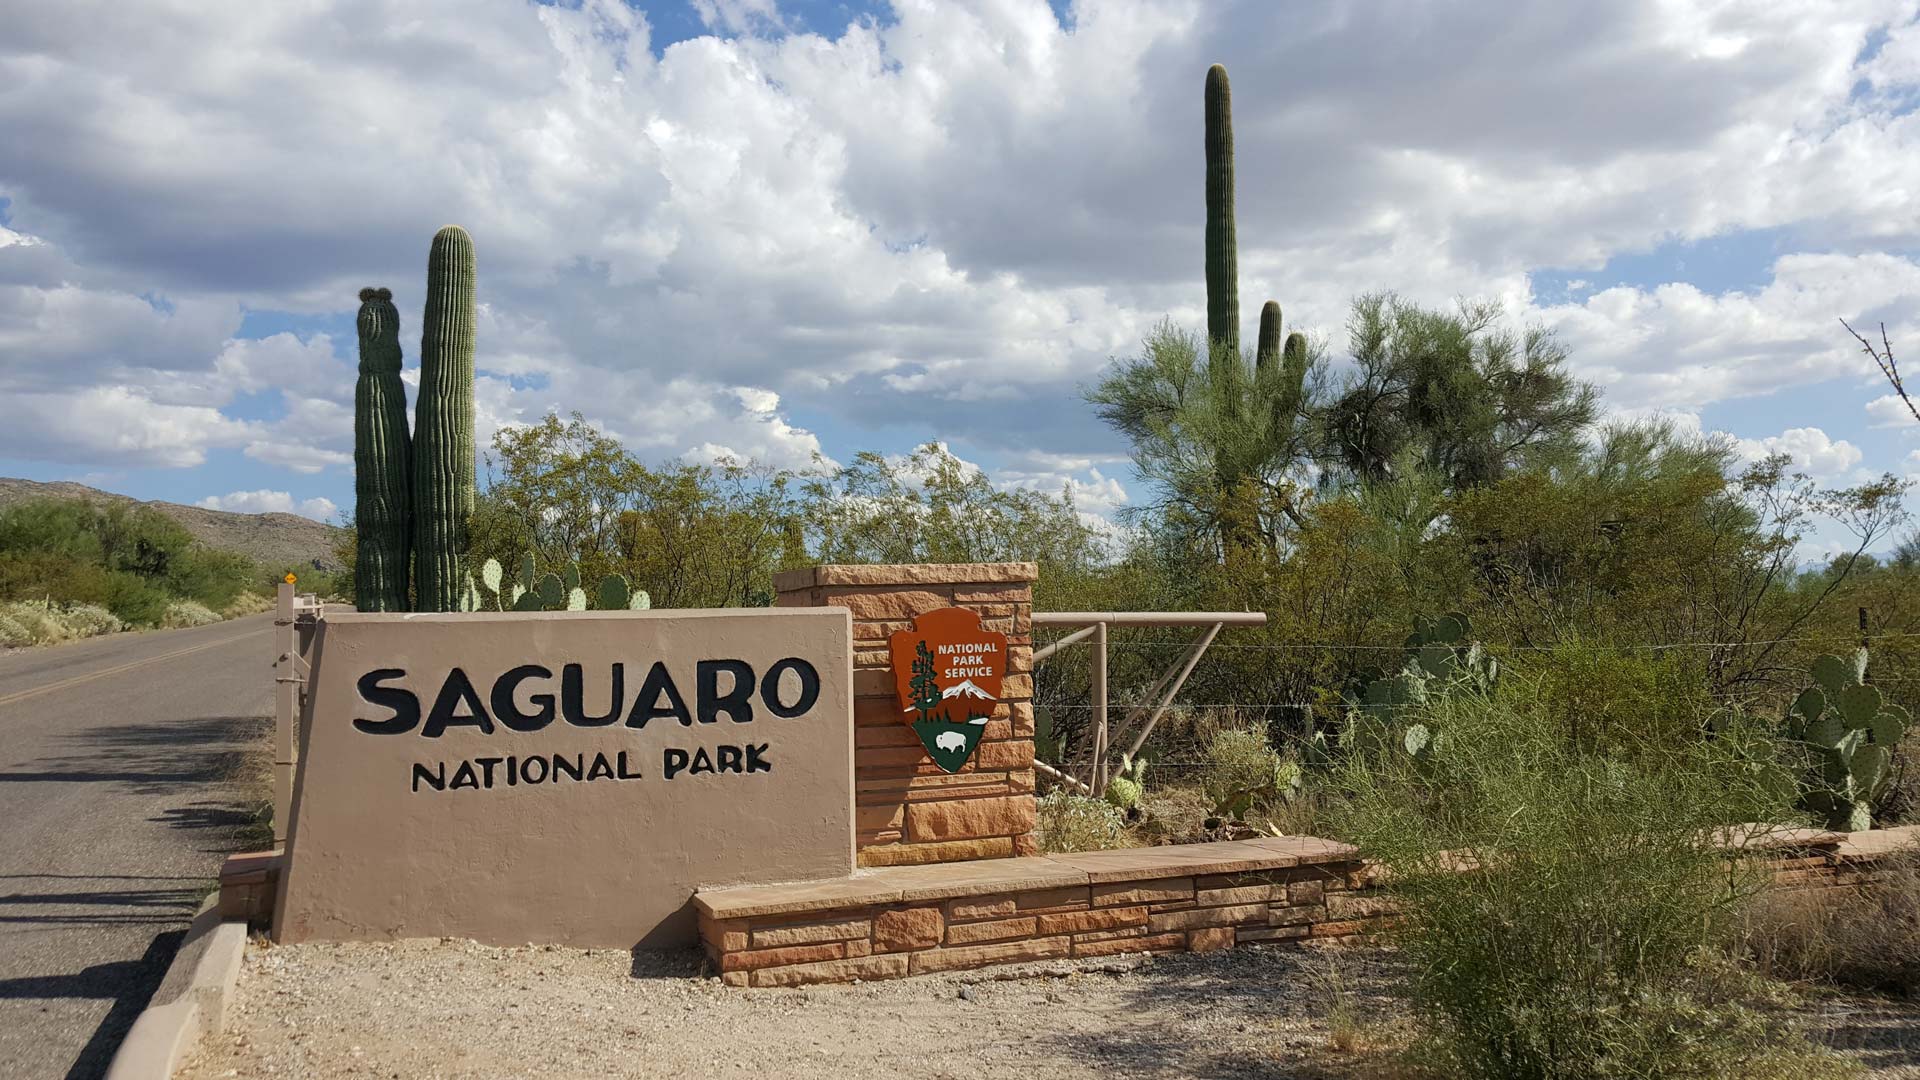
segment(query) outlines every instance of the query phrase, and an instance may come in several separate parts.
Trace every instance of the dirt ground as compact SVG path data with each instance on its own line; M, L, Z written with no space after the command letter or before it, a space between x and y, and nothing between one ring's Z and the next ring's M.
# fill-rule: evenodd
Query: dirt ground
M1052 1075L1065 1067L1127 1077L1349 1077L1382 1075L1383 1058L1332 1046L1336 1026L1381 1041L1404 1029L1392 955L1368 948L1244 948L1225 953L1033 965L875 983L782 990L726 988L702 974L697 954L668 955L537 947L501 948L449 941L249 948L227 1033L206 1038L178 1077L457 1078L584 1076L704 1078L1022 1078ZM1920 1077L1920 1006L1831 999L1813 1007L1813 1030L1873 1067L1875 1077ZM1358 1025L1338 1023L1329 1002L1341 1000Z

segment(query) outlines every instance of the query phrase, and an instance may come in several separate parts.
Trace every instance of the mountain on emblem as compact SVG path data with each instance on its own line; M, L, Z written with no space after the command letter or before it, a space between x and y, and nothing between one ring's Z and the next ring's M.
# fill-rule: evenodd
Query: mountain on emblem
M978 687L972 680L968 679L956 685L942 690L942 699L963 695L993 701L995 696Z
M963 768L984 736L997 705L1006 671L1007 635L983 629L979 612L952 606L916 616L911 629L894 631L889 644L903 722L913 728L933 762L944 771L952 774Z

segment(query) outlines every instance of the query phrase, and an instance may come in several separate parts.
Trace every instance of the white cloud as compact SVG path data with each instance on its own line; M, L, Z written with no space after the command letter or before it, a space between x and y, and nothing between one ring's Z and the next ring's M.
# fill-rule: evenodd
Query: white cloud
M1540 308L1539 317L1558 330L1570 350L1578 373L1602 386L1612 407L1693 407L1835 377L1864 382L1879 376L1836 320L1906 308L1920 301L1920 263L1893 254L1783 256L1775 262L1773 281L1760 290L1710 295L1689 284L1668 284L1649 289L1616 287L1600 291L1580 303Z
M92 465L190 467L202 464L211 448L236 445L254 436L258 426L228 418L212 407L157 402L139 390L122 386L106 386L66 392L14 394L8 398L10 421L0 427L0 455Z
M335 520L338 515L338 507L330 500L321 496L296 501L289 492L263 489L250 491L238 491L223 495L205 497L195 504L203 508L250 514L273 513L290 513L325 522Z
M1874 427L1910 428L1920 423L1905 401L1897 395L1888 394L1868 402L1864 408L1871 420Z
M1795 466L1816 478L1829 481L1842 479L1862 461L1862 452L1846 440L1834 440L1818 427L1789 428L1779 435L1758 439L1738 439L1737 446L1742 457L1752 460L1774 454L1787 454Z
M655 49L643 14L618 0L559 5L472 0L260 5L228 0L94 17L85 5L34 5L12 14L0 52L0 190L11 222L0 235L0 391L50 415L83 394L120 393L153 407L131 430L0 435L11 454L46 460L191 465L222 445L297 471L345 467L352 344L314 333L235 342L243 309L338 317L364 283L394 287L409 364L416 358L426 238L448 219L474 232L481 271L477 433L577 408L648 455L733 453L803 464L827 433L857 444L877 434L1090 459L1010 483L1076 482L1100 506L1124 497L1091 460L1116 446L1075 394L1164 313L1192 326L1201 320L1200 83L1215 58L1235 73L1243 321L1274 295L1302 329L1337 336L1349 295L1388 286L1428 303L1484 294L1559 327L1614 406L1687 408L1865 372L1832 317L1910 311L1920 292L1915 262L1881 252L1920 248L1920 223L1906 206L1920 154L1920 41L1907 0L1539 5L1516 0L1409 12L1405 6L1077 0L1069 33L1042 0L894 4L889 18L803 35L772 0L699 0L697 14L726 33ZM1792 244L1768 287L1716 295L1685 285L1569 291L1579 302L1531 308L1530 270L1587 268L1662 244L1779 228ZM235 396L278 393L282 419L241 420ZM1873 29L1893 27L1876 56L1853 63Z

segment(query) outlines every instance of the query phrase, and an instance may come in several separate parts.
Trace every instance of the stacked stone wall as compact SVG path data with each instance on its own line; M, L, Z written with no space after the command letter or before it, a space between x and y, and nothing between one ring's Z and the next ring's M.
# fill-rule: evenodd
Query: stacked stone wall
M846 606L854 619L855 839L860 866L882 866L999 858L1034 854L1034 724L1031 664L1031 589L1038 570L1032 563L815 566L775 575L776 607ZM1000 701L972 758L958 773L946 774L930 759L913 730L902 721L888 649L892 633L911 628L914 616L954 605L979 612L983 627L1008 636L1007 670Z

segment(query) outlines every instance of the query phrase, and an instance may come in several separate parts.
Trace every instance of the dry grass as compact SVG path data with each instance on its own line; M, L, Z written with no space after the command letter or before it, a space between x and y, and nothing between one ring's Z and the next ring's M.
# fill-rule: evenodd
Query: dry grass
M1750 914L1743 941L1760 972L1771 977L1881 993L1920 996L1920 848L1911 848L1894 858L1874 883L1855 889L1780 890L1761 897Z

